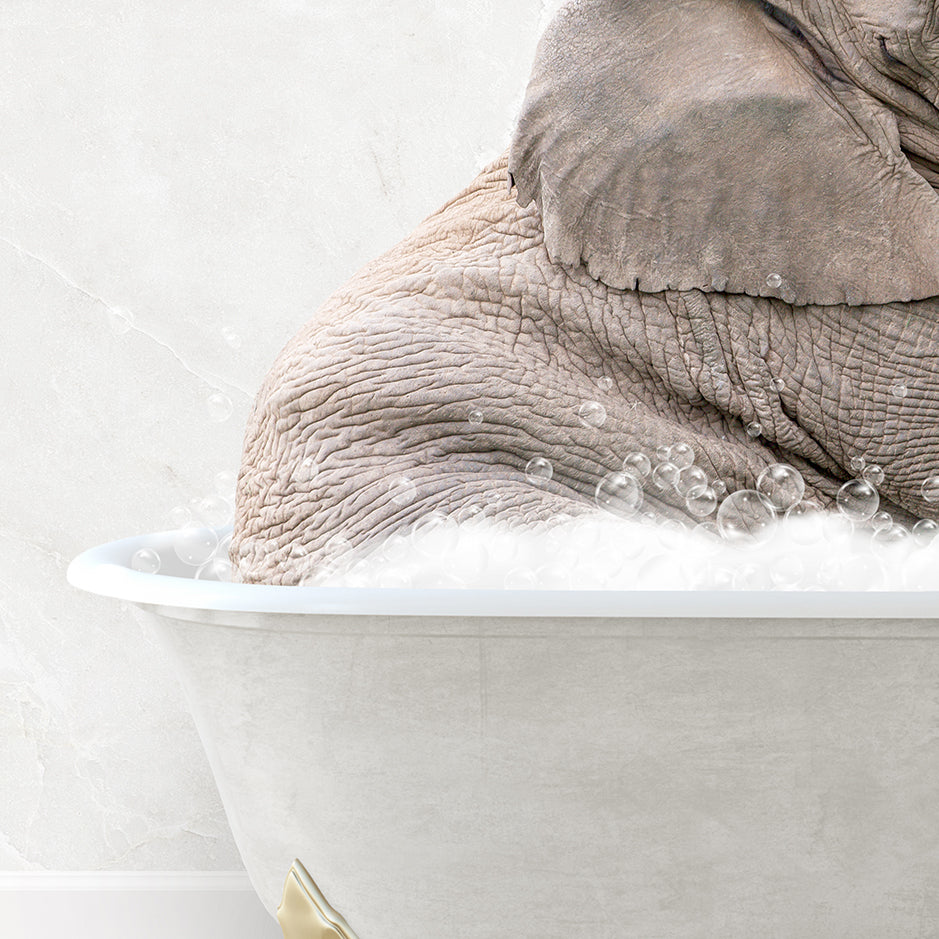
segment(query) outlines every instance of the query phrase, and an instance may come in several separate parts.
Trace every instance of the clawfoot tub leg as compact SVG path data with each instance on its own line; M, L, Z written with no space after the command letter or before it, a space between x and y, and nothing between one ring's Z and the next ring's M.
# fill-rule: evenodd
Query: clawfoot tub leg
M330 906L300 861L295 860L286 879L282 899L277 911L277 917L286 939L359 939L342 917Z

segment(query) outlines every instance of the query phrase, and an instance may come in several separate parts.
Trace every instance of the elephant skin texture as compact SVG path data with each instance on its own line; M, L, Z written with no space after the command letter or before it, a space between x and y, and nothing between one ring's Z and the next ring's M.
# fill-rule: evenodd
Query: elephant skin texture
M695 464L730 491L752 489L766 466L782 462L798 468L806 483L805 497L828 509L860 458L883 469L879 504L900 523L937 514L920 489L939 469L939 197L933 187L939 112L922 97L935 87L936 68L907 95L871 77L828 33L863 0L841 4L827 20L817 4L593 2L565 6L544 36L512 148L394 249L364 268L324 305L282 351L262 386L247 428L237 494L232 557L244 582L298 584L336 556L374 544L435 510L465 518L478 509L518 526L594 512L597 481L622 467L624 456L684 442L694 448ZM646 482L643 506L661 516L697 521L676 489ZM531 482L525 467L538 456L550 462L553 476ZM669 42L685 51L679 65L666 53ZM937 25L932 4L924 25Z

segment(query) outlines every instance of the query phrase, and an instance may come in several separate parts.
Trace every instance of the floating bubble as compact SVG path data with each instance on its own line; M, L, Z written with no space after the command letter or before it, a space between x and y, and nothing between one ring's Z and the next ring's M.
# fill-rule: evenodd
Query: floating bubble
M192 521L192 511L186 506L179 505L171 509L169 514L170 520L174 528L183 528L189 525Z
M467 420L471 425L478 426L482 424L484 420L484 415L482 410L474 406L470 406L467 411Z
M652 468L650 459L644 453L637 451L633 451L626 455L623 462L623 468L624 472L631 472L640 479L647 477L650 473Z
M654 454L658 462L665 462L669 461L671 447L665 446L660 446L655 449Z
M783 279L779 273L770 273L766 279L766 285L772 289L777 289L782 285Z
M220 496L212 494L197 501L195 516L207 527L221 527L232 520L233 508L229 502Z
M693 447L689 444L684 442L679 442L669 448L668 456L668 460L681 470L691 466L694 462L695 454Z
M754 421L747 424L745 429L748 436L755 439L761 436L763 429L761 423Z
M156 574L159 570L161 566L161 559L159 554L154 550L147 548L141 548L134 553L131 560L131 566L133 570L144 573L151 574Z
M770 383L772 390L778 393L784 391L786 387L784 379L778 378L773 378Z
M192 566L199 567L211 558L218 544L218 537L211 528L192 526L187 526L176 532L173 542L173 547L176 554L181 561Z
M597 382L598 387L603 391L610 391L613 386L613 379L608 376L604 376L599 378Z
M214 475L213 483L216 493L226 499L232 501L235 493L237 480L235 474L229 471L221 471Z
M209 417L212 421L220 423L225 421L233 414L233 406L231 400L224 394L220 392L215 392L206 399L206 407Z
M900 399L905 398L908 394L908 389L903 383L897 383L890 387L890 394L895 398Z
M536 457L528 461L525 468L525 474L528 481L535 485L540 485L552 479L553 475L553 467L550 461L542 457Z
M595 502L601 509L621 517L631 517L637 512L642 502L642 490L636 478L630 473L610 473L603 477L598 483L595 490Z
M717 525L713 520L706 520L695 525L692 531L711 542L718 542L722 540L720 530Z
M108 320L111 330L117 335L123 335L129 332L133 328L134 322L133 314L125 308L121 307L111 307L108 311Z
M893 519L890 513L885 511L877 511L872 517L870 521L871 528L876 532L893 526Z
M739 490L729 495L722 503L717 514L717 524L724 538L731 543L762 543L769 539L775 526L775 511L756 490Z
M606 409L601 403L594 401L588 401L581 404L578 410L578 418L584 426L599 428L605 423L607 416Z
M804 494L805 486L803 478L797 469L787 464L777 463L765 468L758 478L756 488L759 493L767 499L774 509L780 512L785 512L793 506L800 502Z
M875 464L871 464L862 469L861 478L868 482L875 487L881 486L885 478L884 470L879 466Z
M239 334L229 327L226 326L221 329L222 336L226 343L233 349L239 349L242 345L242 338Z
M675 464L668 462L659 463L652 472L652 483L660 490L667 490L675 487L678 481L679 475L678 467Z
M876 530L872 538L873 543L882 546L891 546L907 542L911 536L911 532L902 525L891 521L890 524ZM887 513L877 513L880 514L889 514Z
M209 560L198 568L195 575L195 579L202 580L226 582L231 582L233 578L233 571L231 563L227 559L215 557Z
M460 531L455 519L450 518L440 510L435 510L419 518L411 527L411 544L422 555L436 560L442 556L446 556L456 549L460 538Z
M711 487L706 487L702 489L697 489L692 493L688 494L685 501L686 507L690 514L700 518L711 514L717 508L718 502L718 498Z
M839 490L836 499L838 509L846 519L859 523L866 522L872 518L879 506L879 497L875 488L868 482L862 479L848 480Z
M867 464L864 456L860 455L854 455L849 460L849 468L860 477Z
M939 523L931 519L921 519L914 524L912 531L912 535L916 544L922 547L926 547L930 545L939 531Z
M810 501L802 501L792 506L785 512L786 523L793 522L787 526L787 532L793 541L800 544L811 544L820 541L824 534L825 513L817 503Z
M405 506L410 504L417 498L417 487L414 481L408 475L400 475L392 478L388 484L388 492L393 503L399 506Z
M921 493L924 500L930 503L934 503L939 502L939 475L933 475L924 480L921 487Z
M720 479L715 479L711 484L711 488L719 499L720 498L727 494L728 488L725 482Z
M691 465L685 467L680 470L676 483L676 488L679 493L684 496L692 495L695 491L699 491L708 487L708 479L704 469Z

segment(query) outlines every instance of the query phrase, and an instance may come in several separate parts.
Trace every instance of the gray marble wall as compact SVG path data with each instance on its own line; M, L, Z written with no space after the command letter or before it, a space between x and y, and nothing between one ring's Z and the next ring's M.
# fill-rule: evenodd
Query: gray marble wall
M238 468L242 430L255 391L278 350L335 287L454 193L505 147L538 36L554 0L289 0L153 2L142 0L6 0L0 6L0 310L2 324L0 462L0 869L232 869L240 866L201 748L164 655L125 606L74 591L65 582L66 563L85 547L127 535L170 527L169 511L211 491L215 473ZM215 394L231 401L231 417L219 413Z

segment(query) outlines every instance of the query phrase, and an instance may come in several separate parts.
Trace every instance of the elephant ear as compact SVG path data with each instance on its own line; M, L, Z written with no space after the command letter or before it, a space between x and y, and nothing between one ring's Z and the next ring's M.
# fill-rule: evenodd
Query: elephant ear
M521 206L535 200L541 212L546 246L552 261L570 266L585 265L593 277L622 290L694 289L779 297L795 305L905 301L939 295L939 196L902 155L894 115L863 92L829 74L802 37L773 20L758 3L728 0L578 0L564 7L542 39L510 152L509 169Z

